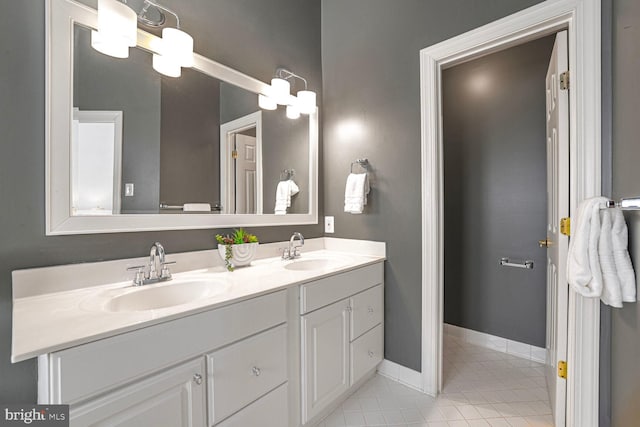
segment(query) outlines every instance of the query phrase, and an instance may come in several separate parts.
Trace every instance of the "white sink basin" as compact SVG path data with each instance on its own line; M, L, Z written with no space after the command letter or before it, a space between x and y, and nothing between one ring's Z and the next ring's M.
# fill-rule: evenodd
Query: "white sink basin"
M310 271L328 269L332 268L336 268L347 264L349 262L346 260L335 258L318 258L316 259L308 259L296 260L284 266L285 269L296 271Z
M146 285L129 292L111 298L104 306L105 311L118 312L145 311L166 308L185 304L200 299L211 297L224 292L228 289L230 285L223 282L199 279L191 279L193 280L170 281L161 285Z

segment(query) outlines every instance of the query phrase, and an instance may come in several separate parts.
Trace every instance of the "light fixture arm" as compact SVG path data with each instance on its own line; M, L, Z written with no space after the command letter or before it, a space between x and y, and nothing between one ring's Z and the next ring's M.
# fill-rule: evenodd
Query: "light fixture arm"
M307 80L301 76L294 73L284 68L281 68L281 67L276 69L276 77L281 78L285 80L288 80L292 78L297 78L303 81L304 82L305 90L307 90Z

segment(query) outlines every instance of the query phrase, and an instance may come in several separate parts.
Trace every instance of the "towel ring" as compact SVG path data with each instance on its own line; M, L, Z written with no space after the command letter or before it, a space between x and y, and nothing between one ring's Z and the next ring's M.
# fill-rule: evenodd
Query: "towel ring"
M362 158L360 159L356 159L355 161L351 162L350 169L350 173L354 173L353 170L354 165L358 165L362 168L367 172L369 171L369 162L367 158Z
M280 181L292 179L295 175L295 169L283 169L280 174Z

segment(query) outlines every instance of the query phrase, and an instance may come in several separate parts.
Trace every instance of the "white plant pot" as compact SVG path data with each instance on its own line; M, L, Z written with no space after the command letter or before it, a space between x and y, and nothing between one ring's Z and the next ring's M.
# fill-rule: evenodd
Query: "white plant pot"
M255 257L259 243L248 243L231 245L232 251L232 257L230 261L233 267L240 267L245 266L250 264ZM218 244L218 252L222 260L224 261L226 256L226 247L229 245L224 245Z

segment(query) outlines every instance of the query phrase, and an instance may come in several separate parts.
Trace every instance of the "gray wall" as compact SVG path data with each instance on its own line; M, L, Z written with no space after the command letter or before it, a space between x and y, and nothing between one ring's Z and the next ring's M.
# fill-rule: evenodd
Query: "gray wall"
M421 344L421 248L420 131L419 50L537 3L537 0L494 0L480 1L458 0L441 1L435 0L322 0L322 52L324 91L323 128L325 167L325 215L335 215L336 236L386 241L388 261L385 270L385 358L415 370L420 370ZM351 160L368 156L373 170L374 180L369 202L363 215L350 215L343 212L344 185Z
M11 324L11 270L61 264L143 256L153 241L161 241L169 253L214 248L214 234L225 230L200 230L47 237L44 233L44 164L44 99L45 1L4 1L0 21L0 168L0 232L0 402L34 402L36 398L36 360L10 364ZM311 88L321 94L320 21L320 3L312 1L302 3L297 0L215 0L166 0L162 3L180 12L183 28L195 37L195 51L268 82L277 66L285 66L309 79ZM321 226L300 226L257 228L251 229L265 242L285 240L295 231L300 231L307 237L322 236Z
M613 163L613 196L617 198L640 195L640 144L637 139L640 134L640 3L636 0L613 0L613 142L612 147ZM640 307L636 304L625 303L624 309L612 309L612 352L611 356L612 422L613 427L626 427L637 426L640 419L640 369L638 365L640 358ZM640 213L634 212L626 215L630 228L630 245L637 278L640 272Z
M220 81L193 69L183 69L181 78L162 77L161 110L162 114L160 148L160 202L172 205L182 205L186 203L209 203L213 206L220 203L220 135L219 131L220 121Z
M151 55L138 49L131 49L129 59L117 59L102 54L91 48L90 41L90 32L87 28L76 26L74 33L74 106L82 110L123 110L122 184L121 191L122 213L148 212L158 212L159 196L160 144L161 90L161 77L151 69ZM124 183L133 183L135 187L134 197L124 197Z
M546 318L546 250L539 248L537 241L546 235L546 165L545 78L555 39L553 35L446 69L442 75L443 98L444 174L444 214L445 278L444 319L447 323L541 347L545 346ZM534 260L534 270L501 267L498 261L505 256L517 260Z

